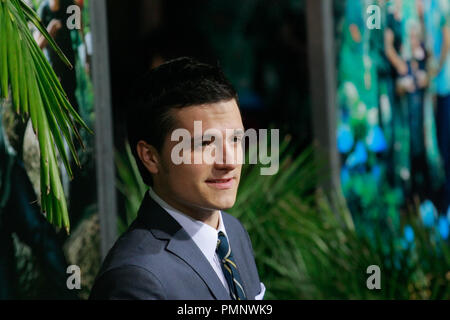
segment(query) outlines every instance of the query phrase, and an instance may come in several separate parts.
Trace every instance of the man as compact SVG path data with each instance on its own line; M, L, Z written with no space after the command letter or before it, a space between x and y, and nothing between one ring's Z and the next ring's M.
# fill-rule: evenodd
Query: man
M442 16L441 28L440 43L436 45L436 54L439 54L440 59L439 60L438 72L436 77L437 97L437 126L438 144L443 160L445 175L445 180L443 205L442 205L444 212L448 212L450 205L450 14L447 6L444 14Z
M136 219L111 249L102 266L91 293L91 299L232 299L237 300L262 299L265 289L259 278L254 259L251 242L245 229L239 221L222 210L230 208L234 205L241 172L241 161L236 161L233 155L242 154L241 141L244 130L235 91L219 68L200 63L190 58L180 58L167 62L152 70L141 82L136 91L137 101L129 112L128 127L128 137L143 180L150 188L143 201ZM192 138L189 142L189 151L183 150L182 158L187 161L175 165L173 158L174 147L180 142L170 139L175 129L187 130ZM203 155L217 144L201 138L206 131L213 129L225 137L219 145L222 150L215 150L214 155L222 154L222 159L216 156L215 161L194 161L196 157ZM194 130L194 121L201 121L202 131Z

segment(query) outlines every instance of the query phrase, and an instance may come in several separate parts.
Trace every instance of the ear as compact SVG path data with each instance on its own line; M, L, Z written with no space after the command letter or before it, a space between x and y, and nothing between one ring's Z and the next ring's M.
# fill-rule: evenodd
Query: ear
M137 143L136 149L137 147L137 153L142 163L147 169L151 174L157 174L159 170L159 164L160 166L159 159L160 159L158 151L151 145L142 140Z

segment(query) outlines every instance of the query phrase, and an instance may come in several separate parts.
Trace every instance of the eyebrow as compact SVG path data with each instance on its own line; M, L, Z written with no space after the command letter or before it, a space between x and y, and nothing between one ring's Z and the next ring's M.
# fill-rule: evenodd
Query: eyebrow
M210 137L214 137L214 135L203 135L199 137L192 137L191 140L191 144L193 144L194 143L196 139L203 141L203 140L205 137L211 140ZM243 129L234 129L233 132L234 135L238 135L243 134L245 133Z

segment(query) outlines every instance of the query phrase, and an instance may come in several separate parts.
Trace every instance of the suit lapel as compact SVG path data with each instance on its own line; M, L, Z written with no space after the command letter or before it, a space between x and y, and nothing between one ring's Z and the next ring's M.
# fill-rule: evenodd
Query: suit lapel
M170 241L167 247L167 250L173 253L182 259L193 268L193 269L203 280L212 292L216 299L223 300L229 300L230 297L225 288L207 259L186 232L181 228Z
M200 277L208 287L216 299L229 301L230 297L225 288L212 267L209 262L195 243L186 232L178 223L175 219L155 202L146 191L139 213L139 218L142 219L156 238L160 239L169 240L166 249L186 262Z

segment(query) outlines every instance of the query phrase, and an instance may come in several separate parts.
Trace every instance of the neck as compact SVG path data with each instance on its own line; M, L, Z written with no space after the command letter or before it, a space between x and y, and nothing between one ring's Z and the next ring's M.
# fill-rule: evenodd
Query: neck
M156 186L155 185L152 189L159 197L169 205L175 209L188 216L194 219L202 222L216 229L218 228L219 224L219 210L201 208L199 207L195 207L184 202L178 201L169 196L169 195Z

